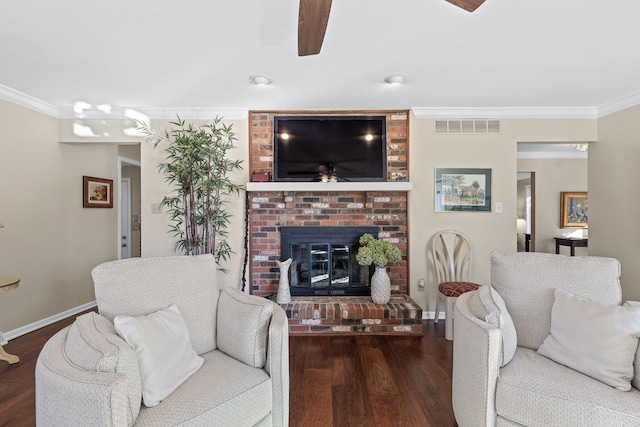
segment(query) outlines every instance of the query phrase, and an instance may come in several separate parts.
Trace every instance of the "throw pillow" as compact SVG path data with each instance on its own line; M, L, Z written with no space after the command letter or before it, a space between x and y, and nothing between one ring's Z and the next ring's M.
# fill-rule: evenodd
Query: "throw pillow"
M640 343L636 351L633 364L634 370L634 376L631 382L632 387L637 388L635 389L640 389ZM624 306L629 306L633 307L640 308L640 302L636 301L626 301Z
M115 329L122 338L133 348L138 360L142 382L142 395L144 404L149 408L157 405L168 396L201 367L204 361L193 349L186 324L176 305L174 304L166 308L145 316L136 317L128 316L115 316L114 321Z
M502 359L501 366L504 366L511 361L515 353L517 346L517 335L514 323L506 307L504 300L492 286L480 286L476 294L471 297L469 304L472 313L478 318L502 330Z
M140 404L142 396L140 371L136 355L129 345L117 334L112 322L98 313L91 312L77 317L74 323L69 327L64 349L65 356L69 362L77 367L86 371L115 373L123 375L126 379L128 400L129 402L128 425L132 425L137 417L140 409Z
M640 309L634 307L609 305L585 299L568 293L560 289L555 289L555 300L552 307L550 334L539 348L538 353L552 360L582 373L622 391L628 391L631 387L630 381L633 376L633 363L638 344L638 335L640 335Z
M225 288L220 293L218 310L217 331L217 341L218 349L232 357L246 364L256 368L263 368L266 363L266 356L268 329L273 311L273 303L263 298L248 295L231 288Z

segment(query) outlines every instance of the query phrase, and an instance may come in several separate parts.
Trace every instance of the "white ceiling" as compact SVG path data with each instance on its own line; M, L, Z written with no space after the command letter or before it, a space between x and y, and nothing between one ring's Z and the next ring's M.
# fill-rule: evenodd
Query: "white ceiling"
M142 110L170 111L215 109L231 113L253 109L411 109L424 116L496 116L525 115L576 117L595 117L640 102L640 0L488 0L472 14L441 0L334 0L323 47L319 56L297 57L297 24L298 0L203 1L125 0L100 1L68 0L61 2L24 0L2 2L0 21L0 98L20 100L64 116L76 101ZM258 87L248 84L251 74L265 74L274 81L269 87ZM398 72L406 77L406 84L394 87L383 82L384 77Z
M252 109L413 109L417 115L439 117L541 116L594 117L640 102L640 23L640 1L627 0L487 0L475 13L469 13L442 0L334 0L321 54L307 57L297 57L297 0L202 1L115 0L99 2L72 0L61 2L23 0L3 2L0 17L0 98L25 101L64 117L76 101L149 111L168 111L217 109L230 115ZM265 74L274 81L269 87L258 87L248 84L251 74ZM385 85L383 78L395 72L406 76L406 84L398 86Z

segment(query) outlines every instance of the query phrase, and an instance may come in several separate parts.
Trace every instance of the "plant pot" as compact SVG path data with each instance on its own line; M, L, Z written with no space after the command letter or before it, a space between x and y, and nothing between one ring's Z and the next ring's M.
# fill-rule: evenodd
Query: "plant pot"
M376 269L372 277L371 282L371 294L373 302L377 304L385 304L389 302L391 293L391 288L390 279L387 273L386 267L380 267L376 266Z

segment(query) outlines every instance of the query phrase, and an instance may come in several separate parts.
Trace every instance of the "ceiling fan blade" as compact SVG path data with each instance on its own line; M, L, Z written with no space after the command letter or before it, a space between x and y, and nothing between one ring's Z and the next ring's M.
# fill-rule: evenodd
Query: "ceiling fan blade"
M298 36L298 56L316 55L320 52L325 34L331 8L332 0L300 0L299 7Z
M475 11L479 6L483 4L485 0L445 0L452 4L468 11L471 12Z

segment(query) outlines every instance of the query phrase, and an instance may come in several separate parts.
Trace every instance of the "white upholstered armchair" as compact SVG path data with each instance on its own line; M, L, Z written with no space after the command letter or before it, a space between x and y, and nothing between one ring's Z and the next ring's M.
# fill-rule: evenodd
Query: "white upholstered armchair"
M210 255L122 260L104 263L92 271L99 313L80 315L73 324L53 336L44 346L36 365L36 410L38 426L209 426L213 425L254 426L287 426L289 413L288 322L282 308L267 299L248 295L233 289L219 289L216 283L216 264Z
M455 317L452 397L455 416L460 427L486 426L640 426L640 409L638 336L640 332L640 309L632 304L621 305L620 266L616 259L596 257L574 257L537 253L491 254L492 284L460 296L455 304Z

